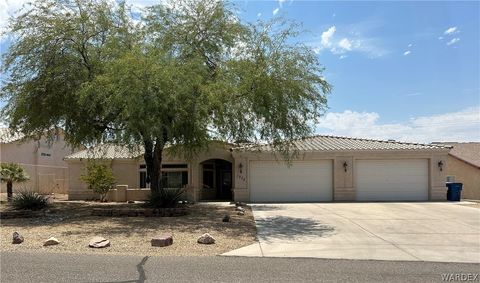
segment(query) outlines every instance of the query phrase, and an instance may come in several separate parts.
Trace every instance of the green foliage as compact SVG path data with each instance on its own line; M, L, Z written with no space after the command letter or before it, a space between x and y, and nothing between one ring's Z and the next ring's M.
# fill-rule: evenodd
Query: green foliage
M20 192L16 193L12 200L12 205L14 209L19 210L40 210L45 208L49 205L48 201L48 197L46 197L32 191L22 191L24 192Z
M163 150L167 143L172 154L182 154L189 158L207 147L210 140L269 142L289 160L294 150L291 140L312 134L314 123L325 109L331 87L322 76L323 69L312 49L296 40L301 33L296 25L277 19L267 22L245 23L238 18L231 4L215 0L197 0L167 1L147 8L144 17L134 22L127 6L122 2L103 0L47 0L34 2L31 9L10 22L8 32L14 40L4 57L3 71L7 74L6 82L0 93L0 99L7 99L3 114L12 129L28 134L42 133L53 126L63 127L67 141L75 145L113 142L134 146L143 145L148 174L152 181L152 190L157 190L160 185L160 166Z
M29 177L22 167L20 165L13 163L0 163L0 181L6 183L7 187L7 197L8 201L11 201L13 194L13 183L25 182L29 180Z
M111 189L115 186L116 182L112 171L107 165L92 161L87 162L86 174L81 175L80 179L88 184L88 188L92 190L96 193L100 194L102 202L105 199L106 195L110 189Z
M20 182L25 182L29 180L29 176L28 175L25 171L20 165L13 163L4 163L0 164L0 181L5 182L13 182L11 183Z
M148 201L146 202L146 206L156 208L170 208L178 206L179 202L183 197L186 189L180 188L162 188L157 192L152 192L149 197Z

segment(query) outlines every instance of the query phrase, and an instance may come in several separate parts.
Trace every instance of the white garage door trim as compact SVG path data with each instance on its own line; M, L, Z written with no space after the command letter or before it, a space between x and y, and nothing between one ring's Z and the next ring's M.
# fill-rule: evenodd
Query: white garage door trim
M360 201L423 201L428 200L428 181L429 177L428 164L428 159L390 159L386 160L356 160L355 172L356 186L356 199Z
M333 191L333 160L313 160L311 161L293 161L291 167L287 167L286 162L268 161L250 161L249 166L249 178L250 200L253 202L309 202L332 201Z

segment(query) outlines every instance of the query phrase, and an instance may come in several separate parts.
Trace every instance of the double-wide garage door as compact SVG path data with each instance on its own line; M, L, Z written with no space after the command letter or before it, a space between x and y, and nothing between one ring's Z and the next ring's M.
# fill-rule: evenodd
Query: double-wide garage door
M333 180L333 171L332 160L317 160L315 161L303 161L293 162L289 168L284 162L268 161L250 161L250 197L252 202L307 202L332 201Z
M356 182L357 200L362 201L415 201L428 200L428 159L406 159L402 160L356 160Z

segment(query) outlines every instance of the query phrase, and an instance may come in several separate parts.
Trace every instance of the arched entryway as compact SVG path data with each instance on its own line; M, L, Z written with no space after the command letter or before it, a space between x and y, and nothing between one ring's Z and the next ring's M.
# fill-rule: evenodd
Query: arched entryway
M221 159L210 159L204 161L200 163L200 182L201 186L200 193L200 200L232 200L232 163L228 161Z

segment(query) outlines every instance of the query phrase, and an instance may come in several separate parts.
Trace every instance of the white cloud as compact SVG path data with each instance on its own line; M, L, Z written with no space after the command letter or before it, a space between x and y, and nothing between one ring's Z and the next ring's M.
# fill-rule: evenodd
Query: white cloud
M279 8L275 8L277 9L274 9L272 13L274 14L272 15L276 15L279 11Z
M284 2L286 1L284 0L278 0L279 6L282 7Z
M348 57L347 55L342 55L338 58L340 59L344 59Z
M403 55L406 56L412 53L410 52L412 51L408 50L404 52Z
M340 113L329 113L320 119L316 129L318 133L355 137L363 138L382 139L394 139L400 141L429 143L435 141L480 141L480 106L476 106L454 112L428 116L415 117L403 122L383 123L380 120L380 115L375 112L359 112L347 110Z
M366 54L368 57L373 58L381 57L387 54L389 52L382 48L379 40L375 38L362 37L360 34L346 31L340 35L347 35L350 37L341 36L337 36L337 26L332 26L326 30L322 32L320 39L320 43L314 43L314 52L319 53L323 50L328 49L331 53L336 54L344 54L348 52L357 52Z
M451 39L448 43L447 41L446 45L450 46L448 45L452 45L460 41L460 38L455 38Z
M407 47L412 47L414 45L411 43L407 45L409 46Z
M456 26L455 27L451 27L446 30L445 30L444 34L446 35L455 34L453 33L458 33L459 31Z
M262 15L262 13L257 13L257 17L261 17Z
M444 39L443 36L439 36L438 38L439 40L443 40Z
M338 46L343 49L349 51L353 50L352 49L352 44L349 39L345 38L343 38L343 39L339 41Z
M323 32L321 35L321 45L326 48L331 46L332 45L331 40L336 31L336 27L334 26L333 26L328 29L328 30Z

